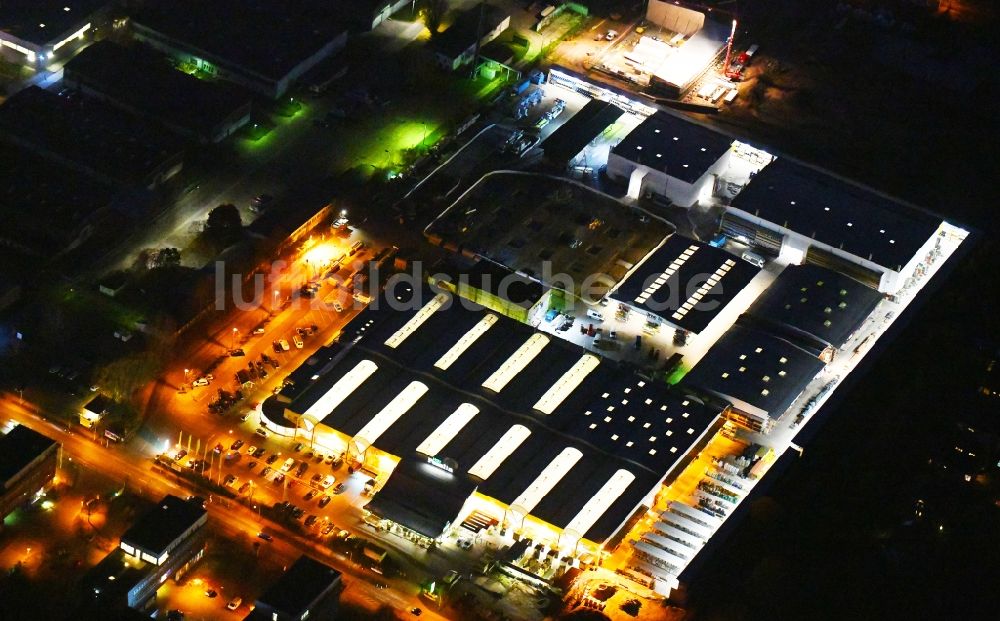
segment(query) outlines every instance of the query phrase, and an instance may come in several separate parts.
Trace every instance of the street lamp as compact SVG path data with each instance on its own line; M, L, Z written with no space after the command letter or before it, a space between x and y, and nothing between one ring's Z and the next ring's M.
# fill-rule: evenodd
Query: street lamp
M239 332L238 328L234 327L232 330L232 335L231 346L230 350L235 350L236 348L235 347L236 337Z

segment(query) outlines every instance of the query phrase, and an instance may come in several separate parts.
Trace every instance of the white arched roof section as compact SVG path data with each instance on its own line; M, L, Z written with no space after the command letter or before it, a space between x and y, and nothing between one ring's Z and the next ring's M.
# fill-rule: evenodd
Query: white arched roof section
M408 385L355 435L354 439L359 451L363 451L375 443L382 434L409 410L413 407L420 398L428 391L428 387L423 383L415 381Z
M435 362L434 366L439 369L446 370L478 339L498 321L498 316L491 313L486 315L476 324L471 328L443 355Z
M438 310L443 307L448 300L448 296L443 293L439 293L429 302L425 305L399 329L385 341L385 345L393 349L399 346Z
M600 362L599 358L591 354L585 354L567 371L549 389L534 405L535 409L547 415L551 414L584 380L587 376L599 366Z
M417 452L430 456L437 456L443 449L479 412L478 408L468 403L463 403L451 414L416 448Z
M549 338L540 333L535 333L522 344L482 385L492 391L498 393L519 373L539 354L549 342Z
M304 412L303 416L317 420L321 420L330 413L338 406L364 382L374 374L378 368L374 362L366 359L359 362L333 385L326 393Z
M620 468L588 501L573 519L569 522L564 531L570 545L575 544L625 491L636 478L632 473Z
M572 468L582 457L582 452L572 447L567 447L556 456L517 499L511 504L511 509L522 518L530 513L537 505Z
M493 447L477 461L469 471L469 474L484 480L488 479L496 470L531 434L530 430L520 424L515 424L495 443Z

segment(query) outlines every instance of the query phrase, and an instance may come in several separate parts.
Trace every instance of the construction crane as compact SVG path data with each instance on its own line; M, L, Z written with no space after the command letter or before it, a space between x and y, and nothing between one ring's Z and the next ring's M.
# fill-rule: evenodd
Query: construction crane
M738 80L741 78L742 70L742 66L731 67L732 55L732 48L737 26L737 20L733 19L732 24L732 28L730 36L727 41L725 61L723 67L723 75L727 78L733 80Z

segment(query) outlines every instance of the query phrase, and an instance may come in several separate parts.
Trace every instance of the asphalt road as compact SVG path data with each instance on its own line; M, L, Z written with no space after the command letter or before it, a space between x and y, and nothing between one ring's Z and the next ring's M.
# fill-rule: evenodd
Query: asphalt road
M262 553L290 560L304 553L328 563L344 575L346 598L378 602L400 610L416 607L426 608L426 603L418 599L416 587L400 579L386 580L358 566L316 539L301 536L275 524L263 520L252 509L237 502L212 499L207 505L212 528L234 539L245 536L254 541L258 532L265 531L274 535L273 542L262 542ZM204 491L190 483L154 466L153 461L130 445L109 448L72 428L68 429L45 418L30 402L22 401L13 393L0 394L0 414L60 442L63 447L63 459L70 460L124 482L126 490L154 501L169 493L182 497L193 494L206 495ZM445 619L431 610L424 610L428 619ZM391 588L379 589L373 584L377 581L388 582Z

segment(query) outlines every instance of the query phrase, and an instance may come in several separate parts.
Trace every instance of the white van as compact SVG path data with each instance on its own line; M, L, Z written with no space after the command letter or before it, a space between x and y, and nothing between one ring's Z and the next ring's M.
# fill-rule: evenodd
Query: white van
M321 484L324 489L328 489L332 486L335 481L335 477L332 475L328 475L322 480Z
M603 322L604 318L603 314L596 310L592 309L587 309L587 316L591 319L598 322Z
M282 471L287 473L294 467L295 463L295 459L290 457L284 463L282 467Z
M238 609L242 602L242 598L238 596L232 599L227 605L227 609L231 611Z
M757 254L749 251L745 251L740 258L758 267L759 268L763 268L765 264L764 258Z

